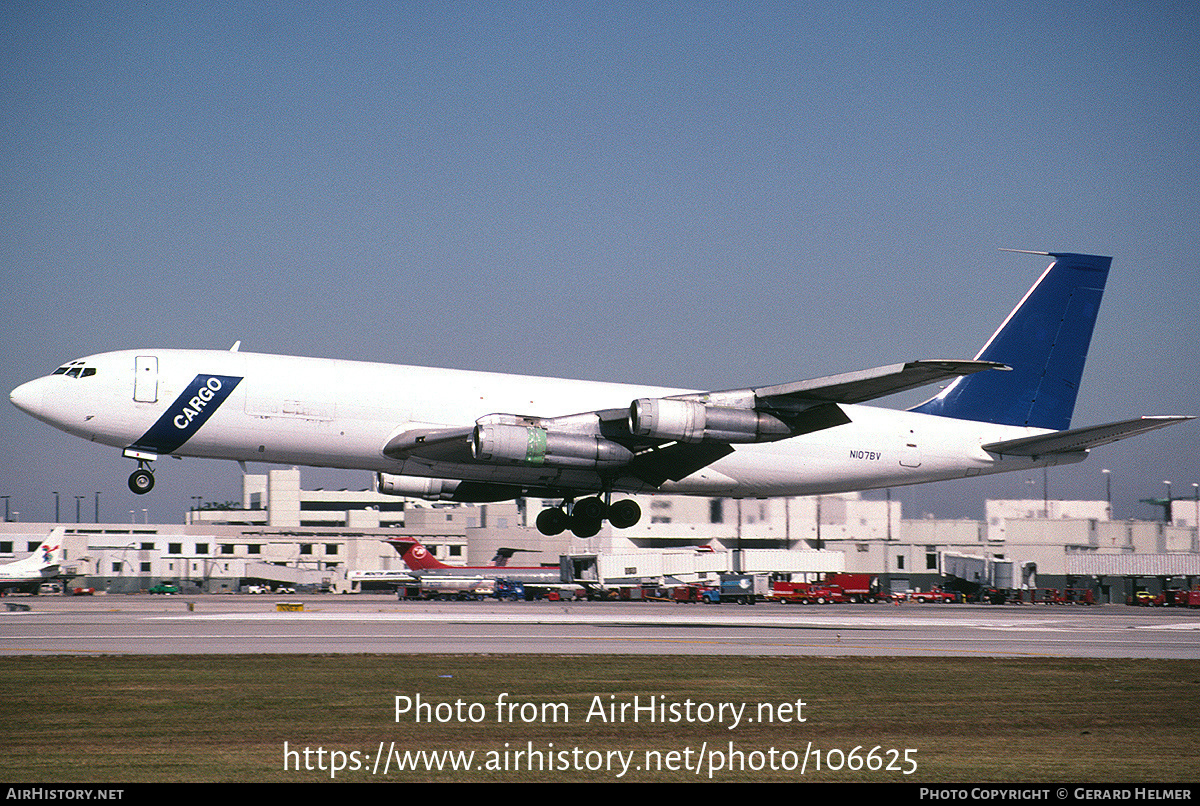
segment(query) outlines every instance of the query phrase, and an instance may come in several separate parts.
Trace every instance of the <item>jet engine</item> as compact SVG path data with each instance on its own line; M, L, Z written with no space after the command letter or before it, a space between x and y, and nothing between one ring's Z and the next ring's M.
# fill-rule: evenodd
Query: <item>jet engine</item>
M684 442L718 441L732 443L747 443L773 441L793 435L794 431L787 423L773 415L752 409L708 405L700 402L667 398L635 400L630 407L628 423L630 432L636 436Z
M525 490L516 486L398 475L383 473L376 473L376 490L383 494L423 499L433 501L454 501L468 503L484 503L511 500L521 496Z
M493 463L592 469L621 467L632 460L634 454L624 446L595 434L558 432L539 427L502 424L480 424L476 425L472 437L472 454L476 460Z
M434 501L447 501L454 500L453 495L460 482L451 480L377 473L376 490L382 494L418 498Z

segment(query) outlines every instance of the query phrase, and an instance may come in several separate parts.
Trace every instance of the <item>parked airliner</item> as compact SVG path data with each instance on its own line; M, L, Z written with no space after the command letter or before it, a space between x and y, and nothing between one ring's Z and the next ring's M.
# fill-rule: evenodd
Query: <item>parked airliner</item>
M507 564L517 549L500 548L489 566L452 566L437 560L427 548L413 537L398 537L384 541L393 546L399 554L413 576L423 581L427 578L446 577L473 577L487 579L505 578L531 585L554 585L562 581L562 573L560 567L532 566L514 566Z
M595 535L604 520L625 529L641 518L633 499L612 501L613 493L661 493L737 497L798 496L922 483L1083 461L1091 448L1185 420L1190 416L1144 417L1072 430L1069 424L1112 258L1072 253L1036 253L1055 259L973 360L920 360L798 382L711 392L250 353L239 351L146 349L106 353L75 360L14 390L9 399L22 410L70 434L119 448L139 465L128 481L134 493L148 493L155 483L150 463L166 455L374 470L380 492L434 500L493 501L532 496L563 501L539 514L536 525L545 534ZM904 412L861 405L877 398L952 378L953 382L930 400Z
M63 547L65 528L59 527L52 530L30 556L10 563L0 565L0 591L15 589L37 593L41 584L60 577L60 567L64 561L64 551Z

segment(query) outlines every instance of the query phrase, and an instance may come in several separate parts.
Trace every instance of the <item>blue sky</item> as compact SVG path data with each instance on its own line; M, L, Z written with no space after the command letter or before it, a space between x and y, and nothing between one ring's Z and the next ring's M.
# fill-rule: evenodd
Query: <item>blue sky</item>
M0 205L4 390L85 354L134 347L195 347L287 353L704 388L727 388L800 379L918 358L972 357L1044 267L1042 259L999 252L997 247L1106 253L1116 257L1073 425L1158 413L1200 414L1195 302L1200 288L1200 21L1189 3L314 3L15 3L0 6ZM241 497L235 463L160 460L154 493L135 498L124 486L133 462L44 426L6 404L0 407L0 490L24 521L53 518L53 494L101 496L102 519L119 521L146 506L150 520L178 521L193 495L222 501ZM1049 471L1052 497L1103 497L1102 468L1111 468L1118 517L1154 515L1136 500L1200 482L1200 426L1191 423L1098 450L1085 464ZM909 516L981 517L985 497L1040 496L1041 479L1003 477L895 491ZM306 471L306 484L361 488L369 475Z

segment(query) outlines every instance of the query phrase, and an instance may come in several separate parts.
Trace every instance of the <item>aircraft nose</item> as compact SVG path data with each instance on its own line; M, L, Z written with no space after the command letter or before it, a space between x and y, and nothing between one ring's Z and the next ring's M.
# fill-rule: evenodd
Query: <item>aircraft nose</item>
M25 412L36 416L44 407L44 395L45 387L40 378L20 385L10 393L10 401L18 408Z

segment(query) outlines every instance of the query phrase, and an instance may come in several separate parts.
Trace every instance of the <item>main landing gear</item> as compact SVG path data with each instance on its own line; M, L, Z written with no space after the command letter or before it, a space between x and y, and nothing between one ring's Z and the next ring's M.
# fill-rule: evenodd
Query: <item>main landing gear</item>
M568 528L578 537L584 538L591 537L598 533L605 519L615 528L628 528L634 525L640 520L641 512L639 505L632 499L624 499L608 505L600 496L592 496L572 502L568 500L561 506L544 510L536 517L536 524L540 533L549 536L560 534Z

